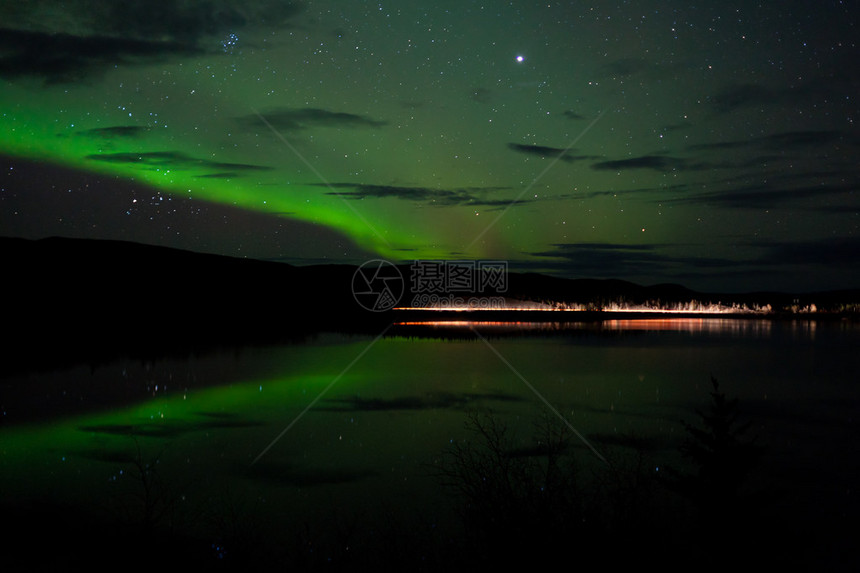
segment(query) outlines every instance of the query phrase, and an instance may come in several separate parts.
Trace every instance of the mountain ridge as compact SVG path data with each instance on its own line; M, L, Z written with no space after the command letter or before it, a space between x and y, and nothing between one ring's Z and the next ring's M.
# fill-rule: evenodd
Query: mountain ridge
M340 278L351 278L359 266L346 263L317 264L301 266L283 262L193 251L178 248L118 240L53 237L34 239L0 236L0 254L7 271L7 287L9 272L32 275L34 271L31 265L36 260L61 266L61 271L77 265L79 271L94 269L85 267L86 263L114 264L113 273L129 273L123 278L134 278L147 282L156 282L144 272L169 273L198 282L203 278L219 279L231 272L246 271L256 278L266 275L294 281L305 281L310 286L304 289L296 289L293 283L291 293L318 294L328 291L351 294L350 288L330 289L325 287L324 281ZM560 301L572 301L575 296L600 295L604 297L622 296L635 300L645 297L675 300L684 297L727 300L751 300L773 297L811 300L815 297L838 297L847 299L860 293L860 288L841 288L823 291L798 292L790 291L756 291L733 293L698 291L677 283L661 283L645 285L618 278L567 278L532 272L509 272L505 292L512 298L533 298L539 296L555 296ZM411 278L410 263L395 263L405 280ZM192 263L199 277L182 277L182 269L189 270ZM35 270L35 275L45 275L45 268ZM101 277L91 275L89 282ZM472 291L466 294L482 294Z
M397 312L372 312L363 307L353 292L352 282L360 266L345 264L297 266L286 263L234 257L124 241L54 237L37 239L0 237L0 259L4 273L2 292L6 306L5 329L11 341L7 345L7 363L42 362L70 362L84 355L96 361L126 354L145 356L175 351L184 353L217 347L299 340L325 331L376 334L397 319ZM546 308L565 309L577 304L598 314L578 313L574 320L600 320L599 311L619 305L675 304L693 298L701 304L769 305L778 313L805 308L835 313L860 300L858 288L809 294L753 293L730 295L700 293L674 283L646 286L619 279L569 279L534 273L508 273L503 289L455 293L461 297L502 295L508 300L530 301ZM406 291L414 278L410 264L397 264ZM559 320L558 316L544 313L536 320Z

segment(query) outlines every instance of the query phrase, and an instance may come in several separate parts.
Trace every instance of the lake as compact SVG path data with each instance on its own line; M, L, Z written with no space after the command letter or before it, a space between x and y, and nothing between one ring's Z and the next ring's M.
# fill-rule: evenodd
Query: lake
M556 551L576 552L576 562L613 564L624 556L685 565L718 544L726 559L748 558L752 546L765 563L813 564L819 570L850 570L858 564L850 531L857 517L860 326L854 323L806 320L673 318L574 323L416 323L395 325L375 336L321 334L293 344L241 348L178 358L113 363L9 377L2 381L0 468L4 513L18 535L9 535L7 565L60 564L147 566L167 560L206 569L296 566L306 570L393 566L429 571L517 558L534 565ZM663 483L664 476L694 471L679 449L691 436L683 422L700 427L713 393L712 376L749 428L742 437L761 447L743 485L742 515L702 525L696 503ZM694 527L712 537L691 541ZM505 487L487 488L494 479Z

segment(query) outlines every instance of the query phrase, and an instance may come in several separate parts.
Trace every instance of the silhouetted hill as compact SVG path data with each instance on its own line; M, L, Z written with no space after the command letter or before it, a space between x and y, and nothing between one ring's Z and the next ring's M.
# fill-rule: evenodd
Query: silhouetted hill
M7 310L4 328L11 338L6 361L24 360L60 363L75 356L86 356L93 360L126 352L141 355L202 350L213 346L279 341L359 319L361 311L350 294L351 268L337 266L311 273L287 264L188 252L182 250L117 241L53 238L34 240L4 238L0 240L0 259L3 271L3 297Z
M273 314L280 319L304 320L314 300L332 301L349 295L349 283L339 290L340 283L321 273L310 274L286 264L191 252L169 248L117 241L48 238L41 240L3 239L0 249L5 277L4 290L28 303L28 312L60 318L105 319L121 326L130 318L145 318L155 322L180 323L198 320L215 325L247 322L270 321Z
M668 284L645 286L618 279L565 279L533 273L512 274L510 278L511 297L532 300L540 299L548 302L593 303L597 306L602 302L625 300L634 303L643 303L649 300L689 300L696 297L696 292L679 285Z
M86 357L92 362L122 354L145 355L203 350L211 347L275 342L301 338L317 332L334 330L377 334L397 316L387 312L371 312L360 306L353 294L353 280L357 267L348 265L323 265L297 267L282 263L228 257L120 241L55 238L36 240L0 237L0 259L3 271L4 328L11 341L7 346L4 370L38 361L46 366ZM617 279L566 279L531 273L508 273L502 291L456 292L459 297L496 295L555 306L586 305L595 312L616 305L670 304L690 302L771 306L774 312L795 312L814 307L831 313L857 307L860 290L813 294L757 293L738 295L704 294L673 284L644 286ZM409 264L399 265L405 293L399 304L409 306L415 272ZM537 320L559 320L545 314ZM576 320L590 319L578 313Z

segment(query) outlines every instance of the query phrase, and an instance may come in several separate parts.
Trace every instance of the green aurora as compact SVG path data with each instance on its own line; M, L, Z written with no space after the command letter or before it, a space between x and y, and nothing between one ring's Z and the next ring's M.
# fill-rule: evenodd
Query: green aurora
M214 0L196 3L130 2L120 9L108 3L30 3L0 8L0 132L5 176L0 183L0 234L33 238L54 235L128 239L211 252L303 263L427 259L505 259L515 268L575 277L624 278L645 283L680 282L699 289L817 289L855 286L860 279L857 186L857 9L835 1L811 8L798 2L758 7L680 7L661 2L585 3L357 3L255 1L238 5Z

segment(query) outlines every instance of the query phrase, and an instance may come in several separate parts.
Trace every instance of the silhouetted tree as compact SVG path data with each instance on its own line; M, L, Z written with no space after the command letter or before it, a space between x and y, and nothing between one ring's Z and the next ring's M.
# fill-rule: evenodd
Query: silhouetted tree
M761 459L764 450L746 435L750 427L750 422L742 422L739 415L738 398L728 399L721 390L716 379L712 377L711 401L705 411L696 410L701 420L699 425L683 422L687 435L680 447L680 452L692 465L685 473L669 467L669 486L691 502L694 512L692 527L688 533L688 550L690 556L707 556L701 566L709 570L720 570L741 558L749 560L754 558L753 551L762 551L755 530L760 525L757 493L749 489L751 475Z
M606 455L598 460L589 455L581 460L574 454L580 442L563 422L548 415L538 422L531 442L525 447L502 421L491 414L471 414L467 424L472 438L452 445L437 472L443 483L458 492L468 550L475 566L533 567L572 558L581 566L621 566L648 553L647 541L652 540L655 528L647 526L656 517L652 494L653 480L648 477L647 464L641 452L614 452L601 448ZM628 549L623 552L614 551L620 543Z
M583 525L584 520L579 493L578 474L571 457L564 455L568 440L565 428L550 424L543 424L533 447L521 448L508 427L492 414L470 414L467 426L473 439L455 443L446 454L437 472L443 484L453 489L462 501L461 514L470 552L477 565L508 563L525 556L532 560L561 543Z
M702 512L704 518L709 520L718 519L738 510L737 505L743 501L744 488L752 471L758 463L763 450L746 436L751 422L741 422L738 411L738 398L729 399L720 390L718 381L712 377L711 381L713 388L708 409L704 412L696 410L701 419L701 426L683 422L688 435L679 448L683 456L692 462L696 471L680 477L678 483L682 492L691 497Z

